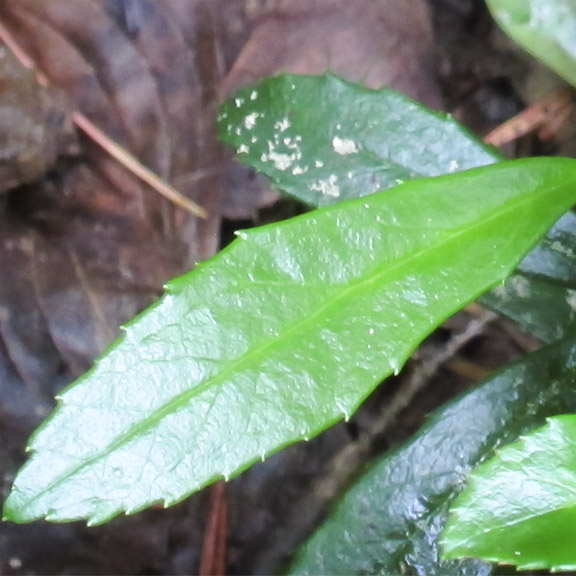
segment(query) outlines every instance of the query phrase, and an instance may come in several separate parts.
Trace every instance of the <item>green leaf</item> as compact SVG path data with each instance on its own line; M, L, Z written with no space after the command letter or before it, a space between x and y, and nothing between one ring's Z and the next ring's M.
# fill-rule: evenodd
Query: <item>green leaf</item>
M495 19L506 32L527 51L546 64L571 84L576 86L576 3L572 0L487 0L488 5Z
M576 391L573 374L576 355L576 339L570 339L529 355L492 377L476 389L435 413L427 426L409 443L373 466L346 494L325 523L299 551L290 570L291 574L376 574L477 575L485 575L491 572L490 565L478 560L440 560L439 537L455 492L461 489L467 474L477 463L493 453L494 448L543 423L546 416L576 410ZM518 498L528 498L530 493L520 487L519 479L509 480L501 479L501 483L492 482L492 490L483 490L484 499L473 506L478 514L484 514L482 506L492 511L506 486L512 487ZM471 513L464 518L460 516L453 530L464 530L478 524ZM541 476L550 480L557 468L539 467ZM465 550L463 555L478 555L476 550ZM571 538L576 530L567 528L565 534ZM548 538L545 532L538 537L544 541ZM491 527L489 519L481 527ZM474 500L471 493L466 501Z
M480 466L470 475L467 486L454 503L443 537L443 546L446 557L474 556L497 562L516 565L521 569L576 570L576 415L566 415L549 419L547 426L532 432L514 444L506 446L497 452L496 456ZM565 359L569 371L574 371L574 356Z
M576 312L576 215L570 212L564 215L540 243L525 259L520 265L517 272L503 285L495 288L480 299L483 304L513 319L524 329L546 342L552 342L569 333L573 333L576 326L575 320Z
M400 183L424 176L435 176L493 163L501 158L475 139L459 124L444 114L433 112L402 95L389 89L371 90L345 81L333 75L317 76L282 75L264 80L257 85L240 91L221 108L219 126L221 138L236 149L239 159L271 178L274 184L287 193L313 206L324 206L396 186Z
M551 343L575 331L576 289L570 289L540 278L532 278L517 274L503 285L497 287L482 297L479 301L487 307L504 315L513 320L524 330L545 342Z
M361 196L396 185L398 180L409 180L420 175L437 175L496 162L502 159L452 119L426 109L402 95L387 89L375 91L351 84L331 75L316 77L284 75L264 80L256 86L241 91L222 108L219 125L222 138L234 147L244 162L268 175L277 187L314 206L319 206ZM576 300L576 283L572 284L576 271L575 216L567 220L521 265L517 275L482 298L482 303L518 322L520 326L547 342L560 338L572 327ZM304 164L300 161L304 158L314 159ZM358 148L356 153L341 153Z
M570 288L576 288L576 214L568 212L557 222L544 238L528 255L518 267L518 271L525 276L534 276L543 278L556 284Z
M163 299L127 326L125 334L94 368L63 394L60 406L30 441L33 456L19 474L4 509L5 517L21 523L43 517L56 521L87 518L91 524L102 522L123 511L135 512L157 501L170 505L220 477L231 477L257 460L294 441L313 436L336 421L351 414L382 378L398 370L421 340L443 320L492 285L503 280L527 250L573 202L576 161L565 159L537 159L516 161L434 179L414 181L382 193L301 216L294 220L243 233L229 248L193 272L170 283Z

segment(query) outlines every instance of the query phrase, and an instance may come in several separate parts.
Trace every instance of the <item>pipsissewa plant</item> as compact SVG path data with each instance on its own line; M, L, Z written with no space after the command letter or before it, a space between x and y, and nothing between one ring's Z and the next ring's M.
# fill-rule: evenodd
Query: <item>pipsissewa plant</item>
M504 278L559 215L575 201L575 161L559 159L520 161L429 180L419 179L495 162L499 159L453 123L390 91L371 92L333 78L283 77L267 81L238 95L222 112L223 136L236 145L240 155L269 174L278 186L312 204L335 204L346 198L373 195L312 213L286 223L248 232L217 258L169 285L164 299L129 325L125 335L89 373L64 393L58 409L31 441L32 459L20 474L5 507L5 516L18 522L44 517L57 521L85 518L94 524L123 511L134 512L154 502L173 503L218 477L228 477L292 441L310 437L339 419L347 417L384 376L398 370L420 340L449 315ZM397 516L404 519L401 562L407 562L443 521L442 512L469 468L489 453L490 447L537 424L546 415L576 410L567 383L570 373L557 375L549 393L538 379L519 378L517 371L533 375L535 360L529 359L514 372L514 388L508 374L485 388L484 411L492 413L499 402L504 412L480 430L464 430L461 438L433 427L421 435L437 446L458 447L451 461L456 476L442 485L446 470L436 470L433 483L411 472L411 459L385 461L394 471L387 484L389 491L398 475L411 479ZM305 573L308 557L325 557L316 547L313 540L294 568ZM549 378L571 349L551 352L550 369L540 378ZM551 259L567 248L560 240L550 240L548 253ZM533 273L517 275L530 285ZM398 539L398 531L389 535L388 545ZM450 412L436 417L441 424ZM358 546L366 564L366 549ZM426 513L428 503L437 514Z
M552 159L516 161L431 179L416 178L493 162L498 158L474 140L453 121L423 109L391 91L372 92L331 77L282 77L268 80L238 95L222 112L223 136L250 142L251 150L238 148L243 155L251 154L280 176L302 176L302 191L318 193L333 203L358 174L384 191L319 210L285 223L246 232L224 252L168 286L165 298L126 327L126 334L87 375L64 392L56 412L31 439L32 458L19 475L3 512L9 520L28 521L43 517L56 521L85 518L91 523L103 522L121 512L134 512L157 501L169 505L219 477L229 477L290 442L309 437L352 412L383 377L398 370L419 342L448 316L493 285L501 282L545 231L574 201L576 160ZM443 154L432 154L420 165L411 130L428 136L431 146L442 146ZM352 117L343 112L352 107L364 109L365 115ZM377 138L377 132L386 133L394 145ZM322 177L313 170L328 169Z
M438 562L437 531L444 524L455 486L463 482L463 469L489 457L497 446L544 422L544 416L574 412L573 332L575 296L575 217L568 213L539 248L528 257L510 282L487 295L482 301L510 316L546 342L558 341L544 353L530 356L436 416L436 420L403 450L380 463L350 492L326 524L300 554L293 568L300 573L331 572L396 573L412 568L419 573L487 573L491 566L476 562ZM551 420L547 427L526 435L519 443L505 448L473 474L462 497L458 499L444 538L444 549L451 558L471 555L528 568L575 569L574 524L574 416L565 416ZM517 41L571 83L576 84L575 4L568 0L551 3L544 0L489 0L489 5L499 23ZM442 462L430 456L430 446L453 445ZM336 554L329 555L330 542L340 542ZM486 402L488 396L497 392L498 403ZM402 485L391 481L391 477L407 479ZM374 546L379 536L387 545ZM401 531L411 537L397 539ZM523 395L534 385L530 396ZM524 383L518 391L519 378Z
M559 372L574 348L570 339L561 341L562 349L544 356L527 356L523 362L489 382L478 392L437 416L438 421L402 451L379 464L344 500L330 520L301 551L292 569L298 573L398 573L410 566L420 573L458 573L470 570L469 562L439 562L438 531L445 524L448 505L465 480L467 471L490 455L495 447L543 423L546 416L575 410L571 367ZM468 166L467 162L496 162L500 158L469 137L450 120L413 107L412 103L398 95L359 91L334 78L316 79L285 77L261 83L257 97L263 97L270 108L261 116L255 91L242 93L224 109L224 139L237 146L241 157L256 166L285 189L304 200L318 204L317 195L324 193L323 203L340 201L330 185L338 187L342 181L341 195L347 195L349 175L357 173L381 185L393 185L398 180L417 176L416 169L442 172ZM484 302L518 320L545 340L553 341L570 332L575 305L576 218L568 213L520 266L510 282L485 295ZM356 92L352 100L369 115L362 120L350 114L344 121L318 126L309 139L300 137L301 148L295 152L289 145L312 122L319 109L309 105L301 112L292 88L295 83L305 94L305 102L329 102L330 108L346 109L348 91ZM487 555L467 540L468 548L455 547L451 556L471 554L510 562L510 556ZM273 154L261 154L242 144L248 140L274 144ZM420 168L421 149L432 148L436 143L438 152ZM554 563L552 547L546 557L539 547L540 565L567 566ZM301 163L300 149L319 161L310 166ZM301 193L293 185L294 171L305 189ZM465 184L459 192L463 201L472 192ZM452 205L444 221L450 220L450 211L471 208ZM506 486L522 497L516 481ZM408 111L405 123L396 122L401 111ZM474 569L484 573L489 567L472 563ZM487 252L498 251L497 245L486 243ZM277 135L278 118L282 119L283 134ZM522 557L514 553L515 562L527 566ZM480 532L488 534L486 515ZM469 522L457 522L459 528L473 525ZM426 202L426 209L432 215L436 210ZM530 221L518 213L522 226ZM504 501L498 503L506 517ZM334 173L323 172L327 164ZM497 536L505 542L501 528ZM414 137L423 133L430 139ZM535 511L525 507L528 516ZM376 138L375 132L387 137Z

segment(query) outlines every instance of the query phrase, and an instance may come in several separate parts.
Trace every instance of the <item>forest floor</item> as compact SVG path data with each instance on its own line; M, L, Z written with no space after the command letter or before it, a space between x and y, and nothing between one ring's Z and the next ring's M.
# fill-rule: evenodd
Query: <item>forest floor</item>
M389 85L430 106L448 111L481 137L559 86L558 81L511 44L496 28L482 0L305 0L220 0L210 3L199 0L97 0L80 4L70 15L69 0L3 0L0 10L2 27L49 81L44 89L7 47L2 52L0 79L13 114L0 118L0 143L17 142L0 169L9 188L0 198L0 466L2 497L6 496L18 466L23 463L26 438L53 406L55 393L82 373L117 334L118 327L159 295L163 283L211 255L232 239L233 230L289 217L304 210L294 200L282 199L250 170L237 164L217 141L212 123L218 102L240 86L277 72L319 73L327 69L372 86ZM285 450L225 485L196 495L168 510L152 509L93 528L72 524L0 525L0 575L39 574L261 574L277 572L296 547L322 518L331 502L373 457L399 444L420 427L430 412L538 343L504 320L494 319L474 305L447 322L427 340L403 372L380 387L350 422L342 423L309 442ZM77 109L210 213L203 222L156 195L71 125L70 109ZM531 133L504 147L509 157L560 151L573 156L571 140L565 136L546 141ZM453 338L478 318L486 320L446 358L443 353ZM217 559L206 559L210 539L226 543ZM227 519L209 536L206 526L224 512ZM23 150L34 150L34 159L23 159Z

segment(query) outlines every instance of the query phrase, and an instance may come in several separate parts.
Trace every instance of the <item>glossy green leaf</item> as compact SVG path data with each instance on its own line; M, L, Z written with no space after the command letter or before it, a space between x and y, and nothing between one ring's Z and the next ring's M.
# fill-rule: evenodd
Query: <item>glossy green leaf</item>
M576 410L576 389L574 385L574 359L576 355L576 339L570 339L534 353L502 371L452 404L436 412L427 426L409 443L373 466L347 493L324 524L300 550L290 571L294 574L418 574L446 576L485 575L491 572L491 565L478 560L441 560L439 540L455 492L461 489L467 474L476 464L492 454L495 447L515 439L521 434L543 423L546 416ZM507 487L521 498L529 498L529 493L521 488L520 479L501 479L500 486L495 480L483 493L484 499L475 507L478 514L487 517L481 506L494 510L497 498ZM454 523L454 530L467 530L468 526L478 526L472 512ZM539 467L541 478L554 479L554 467ZM466 550L464 555L477 555L476 551ZM490 527L490 521L486 519L481 528ZM496 506L509 507L499 500ZM565 532L572 537L576 529ZM539 536L544 541L548 538L545 533ZM507 537L500 532L502 542ZM467 501L474 499L471 493Z
M294 220L243 233L230 247L193 272L168 284L166 297L127 326L125 334L94 368L63 394L59 408L31 439L32 458L19 474L3 511L7 519L23 522L43 517L58 521L86 518L92 523L102 522L122 511L133 512L156 502L172 504L219 477L229 477L287 444L314 435L341 418L349 416L382 378L399 369L420 341L443 320L492 285L503 280L527 250L573 202L576 161L565 159L519 160L434 179L414 181L382 193L301 216Z
M576 288L576 214L568 212L558 221L542 240L527 256L518 267L518 272L527 277L534 276L542 278L559 285L569 288Z
M408 180L420 175L439 175L453 170L479 166L499 161L500 157L451 119L428 110L396 92L386 89L374 91L348 83L334 76L313 77L285 75L265 80L256 86L241 91L223 107L220 118L220 131L223 139L233 146L243 161L268 175L277 187L315 206L333 203L371 193L380 188L395 186L398 180ZM482 303L518 322L520 326L547 342L560 338L572 327L576 302L575 263L576 243L576 217L567 216L546 240L529 255L509 282L483 297ZM301 158L313 159L305 168ZM338 190L330 188L330 178ZM323 194L330 189L334 194Z
M495 19L504 30L527 51L546 64L570 83L576 86L576 2L569 0L487 0L488 5Z
M459 124L446 115L430 111L406 97L389 89L371 90L345 81L333 75L317 76L282 75L264 80L257 85L240 91L221 110L219 124L221 138L236 149L239 159L268 176L278 188L313 206L324 206L396 186L400 183L424 176L435 176L489 164L501 158L475 139Z
M503 285L497 287L482 297L479 301L489 308L502 314L515 321L521 328L545 342L553 342L567 334L573 333L576 327L575 317L576 303L576 289L567 288L544 279L527 277L516 273L512 278Z
M564 215L546 236L519 266L517 272L503 285L495 288L481 298L482 303L514 320L524 329L546 342L552 342L576 330L576 215L570 212Z
M576 414L550 418L546 426L527 435L518 442L501 448L494 457L474 470L468 479L466 489L458 496L451 511L443 537L443 546L446 557L474 556L497 562L516 565L521 569L576 570ZM574 355L564 359L574 373Z

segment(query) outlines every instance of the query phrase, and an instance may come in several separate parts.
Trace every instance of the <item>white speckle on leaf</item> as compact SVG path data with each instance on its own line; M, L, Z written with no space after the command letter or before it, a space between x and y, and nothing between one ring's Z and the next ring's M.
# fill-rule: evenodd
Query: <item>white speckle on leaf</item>
M285 154L272 151L267 155L267 160L273 161L274 167L278 170L283 171L291 167L294 160L294 156L290 154Z
M254 101L255 100L258 98L258 93L256 91L252 91L250 95L250 100Z
M283 143L287 148L300 151L299 142L297 138L286 137L284 138L283 139Z
M353 140L347 139L343 139L337 136L332 139L332 145L336 153L342 155L346 155L353 154L358 152L358 148L357 144Z
M285 138L281 144L276 136L273 141L268 141L268 153L263 153L260 159L264 162L272 161L277 170L283 171L289 168L297 161L301 160L302 156L302 153L297 142L289 138ZM277 149L284 147L288 151L280 151Z
M340 189L337 185L338 177L335 175L330 175L328 179L320 180L314 183L310 186L312 190L320 191L324 195L334 197L340 197Z
M562 243L558 241L554 241L551 245L551 249L559 253L568 257L572 258L575 256L574 251L567 246L563 245Z
M283 132L288 129L291 125L290 120L286 117L281 120L277 121L274 125L274 129Z
M528 297L530 294L530 282L525 278L521 276L513 276L509 281L510 285L519 297L524 298Z
M249 147L245 144L241 144L238 148L238 153L240 154L245 153L249 153Z
M369 330L369 334L372 335L376 332L375 331L374 328L370 328Z
M395 179L395 183L398 185L400 185L404 184L404 180L400 179Z
M243 105L244 101L242 98L235 98L235 104L237 108L239 108Z
M257 119L260 117L260 113L254 112L250 114L244 119L244 124L247 130L248 129L249 130L255 127Z
M296 175L300 175L305 173L309 170L308 166L303 166L305 167L299 166L295 166L292 171L293 174Z
M449 166L448 171L452 173L452 172L456 172L459 168L459 163L455 160L451 160L449 164Z
M257 138L256 136L252 136L250 139L251 144L252 143L256 143L257 142Z
M324 163L320 160L315 160L315 167L319 168L324 166Z

